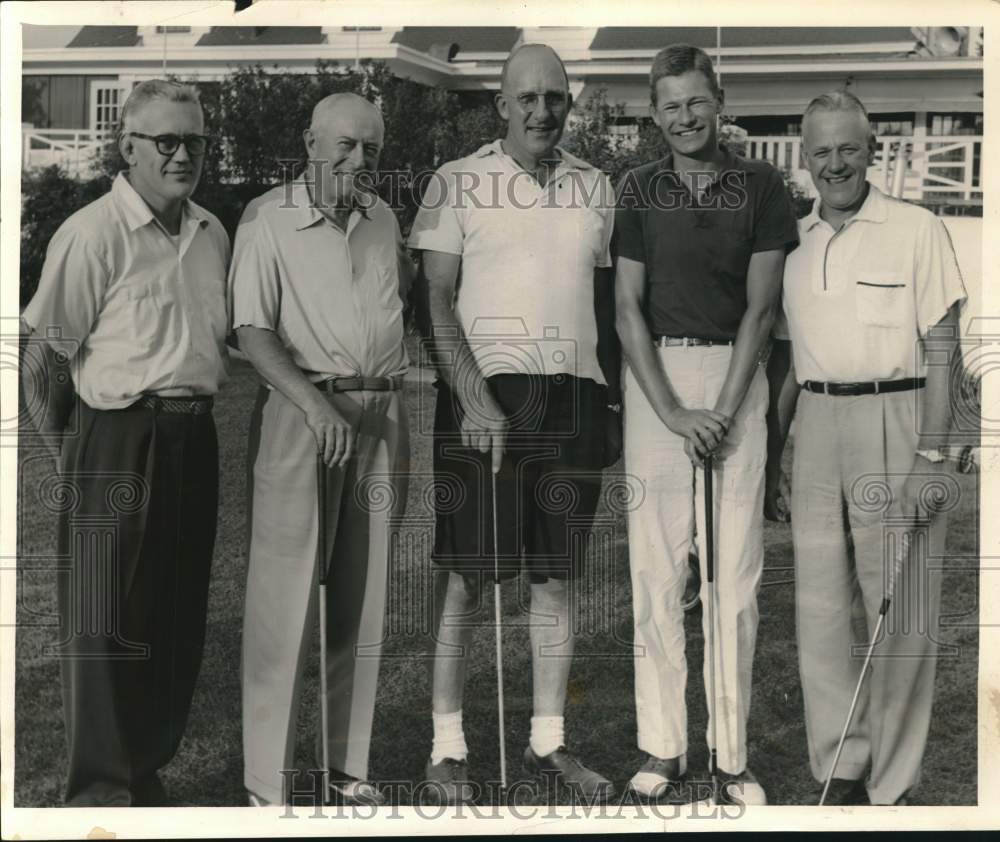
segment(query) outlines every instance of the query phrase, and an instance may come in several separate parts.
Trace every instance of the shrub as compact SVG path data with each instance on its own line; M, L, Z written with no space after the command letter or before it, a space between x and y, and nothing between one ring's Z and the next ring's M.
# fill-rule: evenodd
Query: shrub
M110 180L104 177L80 181L69 176L56 165L23 174L22 185L20 275L20 300L22 305L26 305L36 290L49 241L62 222L78 209L98 198L110 188Z

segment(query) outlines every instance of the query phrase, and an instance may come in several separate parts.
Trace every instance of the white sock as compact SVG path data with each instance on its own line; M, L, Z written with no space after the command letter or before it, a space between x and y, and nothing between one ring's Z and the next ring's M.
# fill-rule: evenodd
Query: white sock
M466 760L468 752L462 722L462 713L461 709L455 712L443 714L432 713L433 729L433 742L431 756L431 763L435 765L442 762L445 758L451 758L457 760Z
M564 731L564 716L532 716L529 745L538 758L550 754L565 744Z

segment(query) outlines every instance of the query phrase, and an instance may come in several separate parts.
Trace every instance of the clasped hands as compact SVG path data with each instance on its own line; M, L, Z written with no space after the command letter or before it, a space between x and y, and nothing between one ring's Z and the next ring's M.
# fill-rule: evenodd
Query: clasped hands
M684 438L684 451L694 466L703 467L705 456L718 450L725 438L732 423L733 418L713 410L676 408L666 419L666 426L674 433Z

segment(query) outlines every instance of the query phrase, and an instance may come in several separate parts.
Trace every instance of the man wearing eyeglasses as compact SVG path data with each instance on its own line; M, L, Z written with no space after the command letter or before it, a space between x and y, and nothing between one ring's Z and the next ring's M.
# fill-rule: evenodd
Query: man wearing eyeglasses
M440 169L428 184L409 242L423 252L428 327L439 373L434 442L434 469L440 483L460 485L454 503L438 501L433 560L437 568L432 702L433 740L422 796L429 801L465 802L472 797L462 713L466 665L485 583L515 577L524 568L531 595L529 619L533 699L529 743L523 756L526 770L592 801L612 797L614 785L567 750L563 717L574 644L570 621L573 580L581 578L587 538L600 496L602 466L616 461L618 441L605 442L605 432L618 430L611 389L617 385L609 249L613 217L613 194L605 174L558 147L572 103L565 69L557 54L547 45L529 43L512 52L504 66L496 105L508 128L504 137Z
M226 378L228 238L218 219L188 199L198 184L207 147L196 89L155 79L136 85L124 106L119 148L129 168L117 176L110 192L71 216L51 239L37 292L22 314L24 326L44 341L26 344L24 370L42 378L44 404L37 431L59 461L59 483L73 503L60 507L59 554L70 568L58 577L63 705L70 760L65 800L69 806L157 806L167 801L157 772L173 758L183 734L202 653L209 579L216 529L218 462L211 398Z

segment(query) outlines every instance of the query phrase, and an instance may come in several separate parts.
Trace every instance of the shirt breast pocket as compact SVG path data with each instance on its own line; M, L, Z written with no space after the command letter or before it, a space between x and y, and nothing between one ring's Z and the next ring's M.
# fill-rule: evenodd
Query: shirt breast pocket
M856 283L856 312L859 322L868 326L888 328L902 328L914 318L913 313L912 291L901 276L884 273L863 273Z

